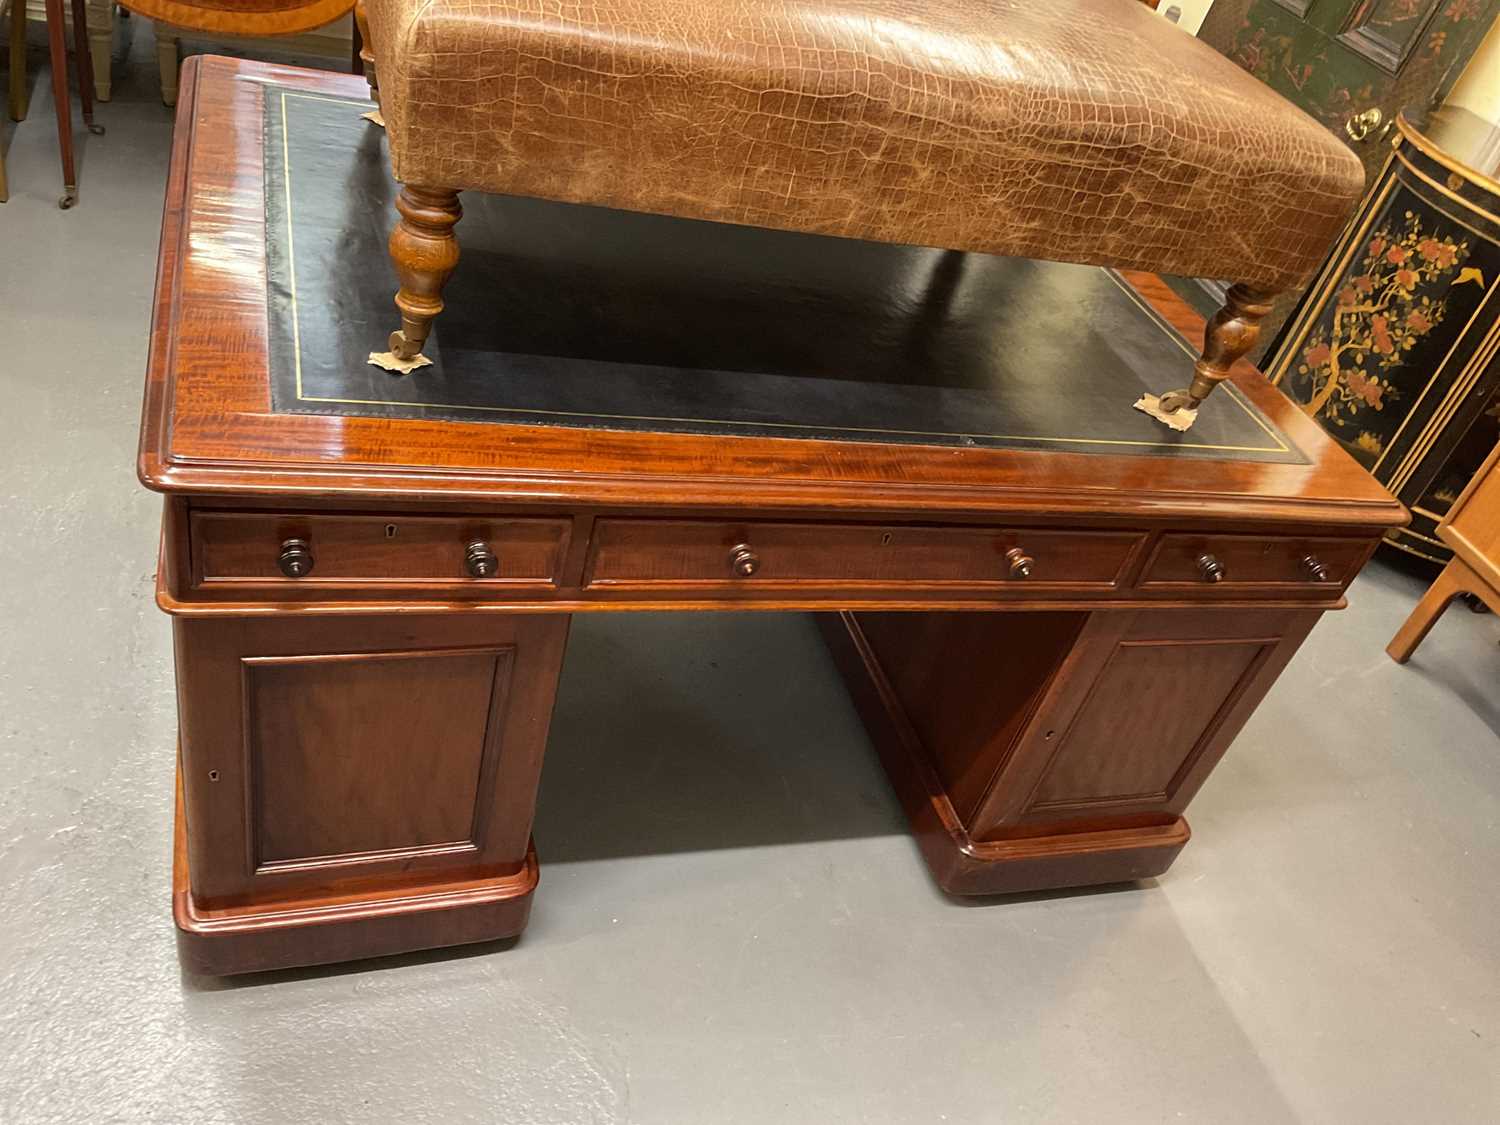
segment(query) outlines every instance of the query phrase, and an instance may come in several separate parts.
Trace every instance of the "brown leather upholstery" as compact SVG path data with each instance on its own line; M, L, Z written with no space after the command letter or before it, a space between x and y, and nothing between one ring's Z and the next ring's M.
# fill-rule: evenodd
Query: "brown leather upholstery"
M1130 0L477 0L367 0L396 178L417 185L533 196L672 215L903 243L1220 277L1275 289L1300 281L1315 267L1364 187L1360 162L1318 124L1219 55Z
M321 27L347 14L355 0L121 0L124 7L152 19L183 29L241 35L273 35L292 34Z

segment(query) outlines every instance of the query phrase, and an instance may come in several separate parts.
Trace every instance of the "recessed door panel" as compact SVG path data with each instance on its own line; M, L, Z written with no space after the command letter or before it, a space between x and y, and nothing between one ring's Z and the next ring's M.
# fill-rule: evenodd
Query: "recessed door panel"
M180 696L180 757L193 896L205 910L271 901L354 885L369 887L486 877L517 871L526 859L536 788L568 625L566 614L317 615L177 618L174 623Z
M257 869L316 859L445 846L473 848L477 801L483 772L496 747L496 710L508 684L511 652L504 650L253 658L245 660L254 859Z
M1254 641L1186 643L1173 641L1126 641L1117 648L1067 732L1028 809L1028 815L1129 805L1158 805L1170 802L1178 778L1184 775L1215 733L1220 717L1236 699L1271 646Z

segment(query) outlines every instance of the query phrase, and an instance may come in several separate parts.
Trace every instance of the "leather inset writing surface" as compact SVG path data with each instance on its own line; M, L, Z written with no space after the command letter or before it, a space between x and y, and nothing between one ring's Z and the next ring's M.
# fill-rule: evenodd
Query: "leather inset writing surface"
M458 229L464 263L445 290L446 310L425 350L435 365L399 378L365 363L395 324L391 298L397 285L384 246L395 212L382 132L359 118L369 103L270 87L266 93L265 167L273 408L280 412L529 423L594 428L1156 455L1305 463L1300 452L1232 387L1206 404L1192 432L1176 435L1129 407L1140 393L1187 381L1196 348L1169 329L1115 274L1087 267L862 242L470 193Z

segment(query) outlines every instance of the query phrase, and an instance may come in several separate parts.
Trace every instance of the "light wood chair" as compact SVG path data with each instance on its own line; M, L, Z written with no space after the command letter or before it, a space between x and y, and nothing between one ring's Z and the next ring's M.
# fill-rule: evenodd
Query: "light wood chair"
M1479 597L1491 611L1500 614L1500 447L1499 445L1438 525L1436 534L1454 550L1454 556L1387 647L1387 653L1400 664L1406 662L1454 598L1467 593Z

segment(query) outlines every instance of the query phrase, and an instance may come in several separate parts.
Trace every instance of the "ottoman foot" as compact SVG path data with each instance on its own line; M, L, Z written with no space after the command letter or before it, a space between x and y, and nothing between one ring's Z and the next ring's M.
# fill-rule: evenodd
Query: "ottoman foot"
M1225 304L1206 325L1203 351L1194 365L1194 376L1189 388L1167 392L1159 397L1146 395L1136 406L1174 428L1184 429L1191 424L1191 416L1185 425L1176 424L1168 417L1182 411L1193 415L1220 382L1227 377L1233 365L1253 347L1259 337L1261 320L1271 311L1275 291L1236 284L1227 292Z
M420 355L434 320L443 309L442 288L459 262L459 244L453 230L463 213L456 191L407 185L402 187L396 206L402 218L390 235L389 253L401 283L394 301L401 315L401 328L389 336L389 350L398 360L413 361Z

